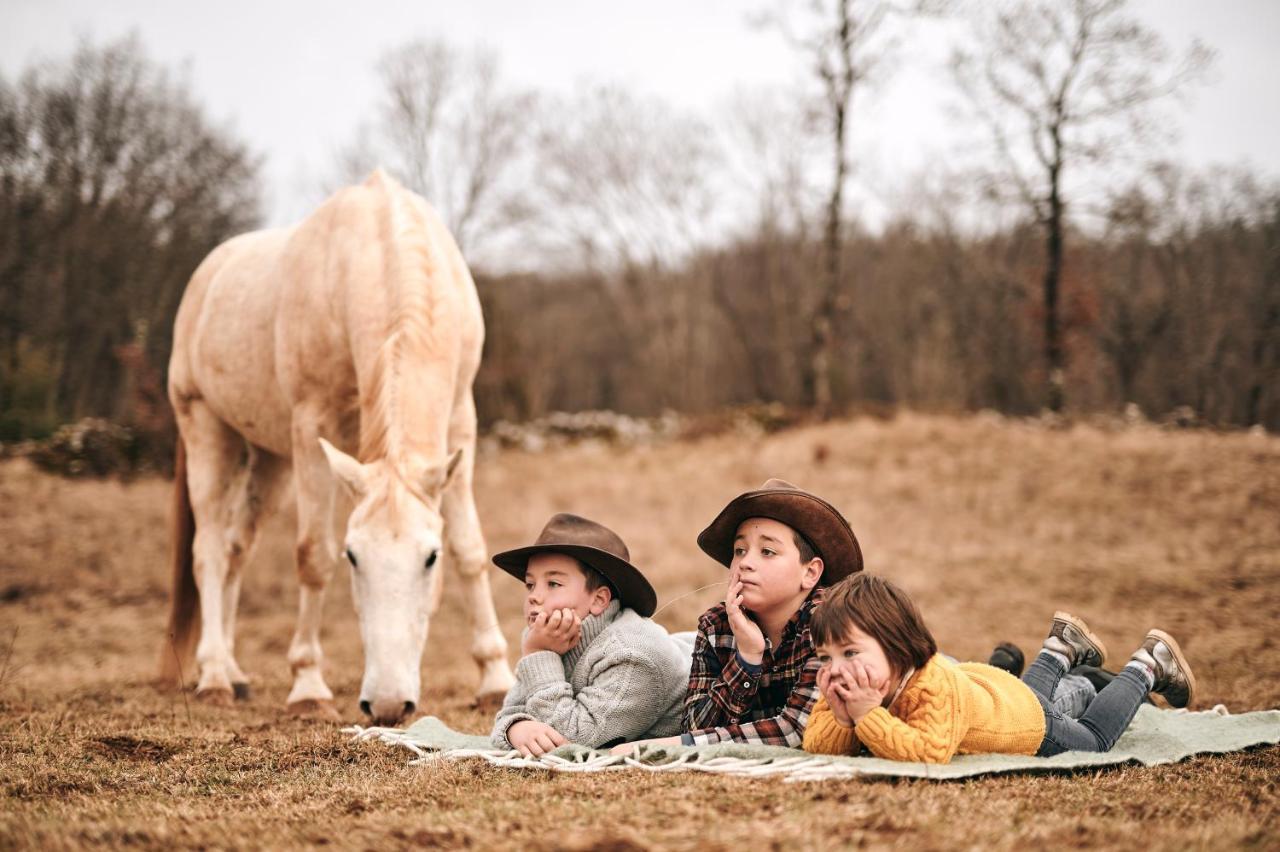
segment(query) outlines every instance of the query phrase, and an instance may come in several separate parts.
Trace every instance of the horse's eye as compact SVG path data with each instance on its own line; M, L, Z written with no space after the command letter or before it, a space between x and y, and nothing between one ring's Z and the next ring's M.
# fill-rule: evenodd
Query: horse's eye
M437 561L438 555L438 549L436 550L432 550L426 559L425 564L425 569L431 569Z
M353 569L358 567L357 559L350 547L345 549L345 555L350 564Z

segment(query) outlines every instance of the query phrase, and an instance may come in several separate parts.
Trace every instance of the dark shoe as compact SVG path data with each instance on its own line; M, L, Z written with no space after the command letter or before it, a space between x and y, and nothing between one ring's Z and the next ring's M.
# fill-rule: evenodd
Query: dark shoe
M1082 619L1063 611L1055 612L1050 632L1043 645L1044 649L1063 655L1068 659L1068 670L1081 665L1100 667L1104 664L1107 653L1105 646Z
M1025 664L1025 658L1023 652L1015 645L1009 642L1002 642L995 647L990 656L988 664L994 667L1007 671L1016 677L1021 677Z
M1173 708L1186 708L1193 700L1196 687L1194 675L1177 642L1170 635L1160 630L1154 629L1149 631L1141 648L1133 654L1132 659L1142 664L1154 673L1154 682L1151 692L1162 695Z

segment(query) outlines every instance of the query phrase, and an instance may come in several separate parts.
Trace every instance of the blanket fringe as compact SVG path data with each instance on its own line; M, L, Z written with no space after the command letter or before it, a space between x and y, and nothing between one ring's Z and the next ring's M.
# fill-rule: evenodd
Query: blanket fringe
M768 758L741 758L724 756L700 760L694 752L685 752L664 763L649 763L630 755L616 755L602 753L584 760L570 760L552 753L527 758L517 750L487 749L451 749L447 751L433 751L425 749L413 742L402 729L358 726L343 727L342 732L352 735L354 742L375 741L408 749L416 755L409 765L428 765L442 761L481 759L493 766L516 769L531 769L565 773L582 773L639 769L653 773L693 770L706 773L752 777L783 776L787 781L853 777L863 774L859 769L835 765L829 759L819 756L776 759Z

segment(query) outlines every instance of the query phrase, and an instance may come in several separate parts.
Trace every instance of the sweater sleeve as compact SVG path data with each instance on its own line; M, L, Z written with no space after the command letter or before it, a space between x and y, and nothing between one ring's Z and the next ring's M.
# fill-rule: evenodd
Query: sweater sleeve
M820 754L845 755L855 754L859 748L859 742L852 727L846 728L838 722L825 698L819 698L809 718L803 737L803 750Z
M948 672L939 672L940 676L921 683L916 698L903 719L899 719L882 707L877 707L857 722L853 733L875 756L887 759L931 763L948 763L957 751L965 732L954 677Z
M526 709L524 691L518 680L508 692L501 707L496 715L493 729L490 737L496 747L509 749L514 748L507 737L507 733L511 726L520 721L533 719Z
M664 709L657 697L661 676L658 665L634 648L614 641L591 673L588 684L575 693L567 679L561 658L551 653L529 655L518 663L517 678L528 686L524 709L533 718L550 726L571 742L593 748L614 741L631 741L639 738L656 723Z

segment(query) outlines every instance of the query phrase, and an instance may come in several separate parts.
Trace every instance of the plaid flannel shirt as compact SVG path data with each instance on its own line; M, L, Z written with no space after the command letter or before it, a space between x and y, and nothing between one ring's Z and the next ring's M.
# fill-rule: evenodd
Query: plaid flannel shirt
M739 654L723 603L711 608L700 618L682 721L682 741L690 746L727 741L786 746L799 749L810 714L820 694L815 681L819 665L810 639L809 622L813 608L822 600L824 589L817 586L787 623L776 649L766 638L766 648L760 666L749 665Z

